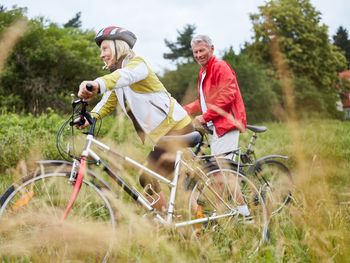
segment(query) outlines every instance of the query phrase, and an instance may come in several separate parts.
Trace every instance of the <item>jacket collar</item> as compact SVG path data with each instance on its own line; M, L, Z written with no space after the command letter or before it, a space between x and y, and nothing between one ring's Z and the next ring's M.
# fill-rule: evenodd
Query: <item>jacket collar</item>
M205 70L207 75L211 70L213 64L216 59L216 58L213 54L213 57L212 55L205 67L201 67L200 72L201 76L202 74Z

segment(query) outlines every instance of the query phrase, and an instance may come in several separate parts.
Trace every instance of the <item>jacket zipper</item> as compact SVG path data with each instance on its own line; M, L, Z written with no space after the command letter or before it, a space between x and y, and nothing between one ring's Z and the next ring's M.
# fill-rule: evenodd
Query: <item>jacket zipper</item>
M164 109L162 109L162 108L151 101L149 101L151 105L153 105L155 107L167 116L168 115Z

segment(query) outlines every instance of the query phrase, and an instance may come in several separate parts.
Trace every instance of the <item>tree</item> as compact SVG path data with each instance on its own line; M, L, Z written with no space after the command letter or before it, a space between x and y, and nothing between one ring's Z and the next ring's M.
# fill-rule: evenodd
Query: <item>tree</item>
M0 76L0 107L19 112L30 112L34 114L38 114L50 107L56 110L70 110L67 102L70 98L71 93L77 93L78 86L81 81L85 79L92 79L102 74L101 66L101 62L98 55L99 51L93 40L95 33L92 31L85 31L74 28L62 28L53 23L46 25L43 18L37 18L29 21L26 35L17 43L8 59ZM9 11L5 19L1 19L5 14L0 13L0 26L15 11Z
M350 42L347 29L346 29L341 26L337 29L337 30L336 34L333 37L333 41L334 45L338 46L339 48L345 52L345 54L348 64L348 69L350 65Z
M194 61L193 60L192 51L190 43L196 29L196 26L187 24L186 26L185 24L183 31L181 31L177 30L178 36L176 42L172 42L166 39L164 40L165 44L171 51L170 53L164 53L163 56L165 59L169 59L173 61L175 61L180 64L180 63L185 62L185 63Z
M80 21L81 17L81 12L78 12L75 16L62 26L65 28L70 28L68 27L76 28L80 28L82 24L81 19Z
M345 57L341 53L335 46L331 44L328 38L328 29L326 25L320 24L321 18L321 14L311 4L309 0L270 0L263 6L259 6L259 13L251 15L251 19L253 23L253 28L255 33L254 42L246 48L251 57L275 70L278 70L273 62L274 50L272 49L273 43L277 43L280 51L284 56L286 62L292 75L296 79L301 78L294 82L301 83L308 83L308 85L300 88L300 92L295 93L296 105L296 109L300 112L304 111L303 93L308 95L308 103L313 107L308 109L314 113L321 113L323 116L335 114L338 97L337 91L335 87L337 80L337 72L345 67L346 63Z
M177 100L182 102L183 105L195 99L197 95L197 80L199 69L199 65L193 61L188 63L184 63L178 65L176 70L172 71L166 71L160 79L167 89Z
M279 105L277 92L273 89L277 86L277 81L269 76L264 68L250 59L247 54L243 53L236 55L231 46L228 50L224 52L223 59L229 63L232 67L234 69L244 102L246 110L248 123L252 124L267 121L276 120L276 116L274 115L278 110Z
M0 5L0 37L1 37L2 32L8 27L16 21L24 18L27 11L27 8L23 8L13 7L15 8L11 10L7 10L4 6Z

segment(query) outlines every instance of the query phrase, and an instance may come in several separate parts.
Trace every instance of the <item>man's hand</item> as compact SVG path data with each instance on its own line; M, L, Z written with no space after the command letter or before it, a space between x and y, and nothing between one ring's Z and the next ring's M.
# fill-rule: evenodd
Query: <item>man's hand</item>
M200 131L202 133L207 133L212 134L212 130L210 130L207 126L206 122L203 117L202 115L198 115L200 116L196 116L193 121L193 124L196 130Z
M195 117L195 121L199 122L201 124L205 124L206 122L203 117L202 115L199 115Z
M86 100L90 100L94 95L98 93L99 89L99 85L97 81L84 81L80 84L79 88L78 97L79 97ZM92 85L92 91L87 90L86 85L88 84Z

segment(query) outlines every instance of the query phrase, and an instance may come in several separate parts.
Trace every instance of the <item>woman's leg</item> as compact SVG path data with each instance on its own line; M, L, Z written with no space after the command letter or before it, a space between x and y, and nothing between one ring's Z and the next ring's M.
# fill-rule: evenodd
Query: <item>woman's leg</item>
M176 150L184 146L169 144L165 145L158 145L154 147L153 151L150 152L147 158L147 167L161 175L167 178L171 177L173 175L175 162L175 154ZM149 183L152 187L152 190L146 191L149 195L149 201L158 200L152 206L159 211L164 211L167 207L167 202L164 194L158 181L143 173L140 177L140 183L144 189ZM173 130L169 131L166 135L181 135L189 133L195 130L191 122L190 124L179 130Z

